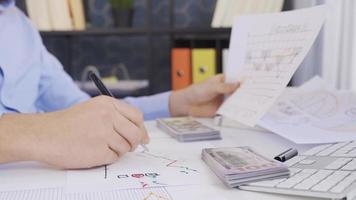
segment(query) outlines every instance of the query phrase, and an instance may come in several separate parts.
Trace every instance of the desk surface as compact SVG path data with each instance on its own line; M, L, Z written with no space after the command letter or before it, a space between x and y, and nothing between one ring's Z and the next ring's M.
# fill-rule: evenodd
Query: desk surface
M209 119L200 119L201 122L220 130L222 135L223 140L208 141L214 146L218 147L235 146L249 146L265 156L272 158L276 155L285 150L292 147L296 148L300 152L306 151L316 145L299 145L289 141L275 134L265 131L257 130L241 129L213 126L213 120ZM293 196L280 195L252 192L228 188L218 181L213 186L201 186L200 188L208 192L204 197L204 199L216 199L216 196L208 197L208 193L218 193L222 199L236 200L237 196L240 200L245 199L252 200L261 199L270 200L300 199L312 199ZM145 123L151 135L152 141L159 139L173 140L157 128L153 121ZM197 155L197 159L200 159L200 155ZM184 153L184 148L182 148L182 153ZM193 142L198 145L199 142ZM182 143L183 146L186 143Z
M175 151L192 154L197 157L197 160L201 160L200 156L200 152L185 152L184 146L196 145L201 146L208 143L216 147L237 146L250 146L258 152L266 156L271 158L290 147L296 148L301 152L302 152L314 146L312 145L297 145L277 135L268 132L253 130L230 128L213 127L220 129L223 139L219 140L204 142L180 143L161 131L157 128L154 121L149 121L145 123L148 131L151 137L151 146L158 142L175 142L183 147L179 150L175 149ZM213 184L198 186L192 186L178 187L174 190L179 193L180 199L188 200L189 199L217 199L221 200L238 199L240 200L245 199L251 200L262 199L270 200L301 199L311 199L302 197L268 194L255 192L243 191L236 189L230 189L225 186L217 179L213 173L209 170L210 174L206 175L212 177L216 180ZM36 169L31 171L25 167L18 169L19 164L8 164L6 165L0 165L0 197L1 195L1 191L6 191L6 188L11 188L15 182L17 187L21 187L22 182L24 187L28 187L28 180L35 178L38 182L49 177L44 174L46 173L51 174L51 187L64 187L66 178L66 172L47 168L43 171ZM210 126L213 124L211 119L200 119L201 122ZM36 188L35 184L31 181L31 187ZM175 197L173 193L171 197Z

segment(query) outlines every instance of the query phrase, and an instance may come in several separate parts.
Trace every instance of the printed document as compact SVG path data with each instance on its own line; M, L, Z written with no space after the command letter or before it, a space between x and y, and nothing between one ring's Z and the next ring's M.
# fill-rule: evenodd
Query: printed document
M296 143L329 143L356 140L356 94L349 91L338 91L334 89L329 89L325 83L313 80L298 88L292 88L285 91L281 98L278 99L276 103L260 121L259 125Z
M231 37L228 64L226 68L226 82L241 81L241 87L227 99L219 109L217 113L226 117L249 126L255 126L271 107L282 93L292 76L307 54L318 34L325 19L326 7L322 6L310 8L278 13L238 17L234 24Z

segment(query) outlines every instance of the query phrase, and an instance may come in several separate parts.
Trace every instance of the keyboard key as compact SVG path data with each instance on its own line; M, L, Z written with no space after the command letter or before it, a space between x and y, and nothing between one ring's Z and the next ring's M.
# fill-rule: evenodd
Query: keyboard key
M352 150L356 147L355 145L356 143L352 142L348 144L340 149L340 150L344 151L348 151L348 152Z
M262 181L248 184L251 186L269 187L273 187L282 182L286 180L288 178L285 178L281 179L277 179L266 181Z
M353 150L347 153L347 155L352 157L356 157L356 149Z
M329 147L333 145L331 144L326 144L324 145L320 145L313 148L301 154L302 155L306 155L311 156L316 154Z
M342 151L341 152L337 151L330 155L330 156L335 157L348 157L352 158L354 156L349 155L346 153Z
M307 159L305 159L301 161L297 164L309 165L313 165L311 164L315 163L315 160Z
M348 176L343 180L336 185L336 186L331 189L331 192L336 193L340 193L344 191L349 186L354 182L356 181L356 174L352 174Z
M297 168L289 168L290 172L290 176L293 176L301 171L303 169Z
M282 182L275 187L280 188L291 188L301 182L305 179L309 177L317 171L318 170L310 169L304 169L299 173L287 179L286 181Z
M350 142L344 142L340 143L337 143L320 152L315 155L319 156L328 156L335 152L342 147L348 144Z
M342 166L341 170L354 171L356 170L356 161L354 158L352 161L348 163L343 167Z
M350 174L349 172L343 171L336 171L311 189L314 191L325 192L327 191L334 186L344 179L344 178Z
M326 166L325 169L336 170L340 169L341 168L351 161L353 159L349 158L338 158L338 159Z
M315 185L327 177L334 172L330 170L320 170L300 183L294 187L295 189L308 190Z
M303 160L307 157L305 156L297 156L293 157L294 158L288 160L285 162L283 163L287 166L290 167Z

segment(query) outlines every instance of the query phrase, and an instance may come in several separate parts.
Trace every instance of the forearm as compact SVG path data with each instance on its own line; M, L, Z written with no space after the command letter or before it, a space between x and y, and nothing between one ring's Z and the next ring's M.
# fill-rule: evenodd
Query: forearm
M4 114L0 120L0 163L6 163L20 161L34 160L33 150L38 144L38 140L35 133L39 131L35 124L37 124L41 114Z
M137 97L130 97L123 99L127 102L133 106L139 109L144 115L145 120L152 120L158 118L162 118L171 116L169 105L170 103L170 97L172 93L170 92L165 92L158 94L149 96Z

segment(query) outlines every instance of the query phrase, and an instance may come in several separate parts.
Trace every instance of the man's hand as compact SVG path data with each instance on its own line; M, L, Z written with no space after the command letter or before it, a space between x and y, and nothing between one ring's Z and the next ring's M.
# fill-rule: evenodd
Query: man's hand
M224 83L224 75L219 74L203 82L196 84L190 86L184 89L176 91L171 94L170 101L170 111L172 116L184 116L188 115L198 117L213 117L223 101L224 95L228 95L232 93L239 87L238 83L233 84L229 83Z
M143 116L140 111L123 102L110 97L100 96L62 111L40 114L5 114L0 121L0 129L4 134L0 134L0 139L4 139L7 143L3 150L0 146L0 156L3 151L7 150L7 160L0 159L0 162L6 162L28 160L34 160L46 163L61 168L87 168L112 163L119 159L125 153L133 150L141 143L148 143L149 139L143 124ZM8 158L10 154L13 158Z

